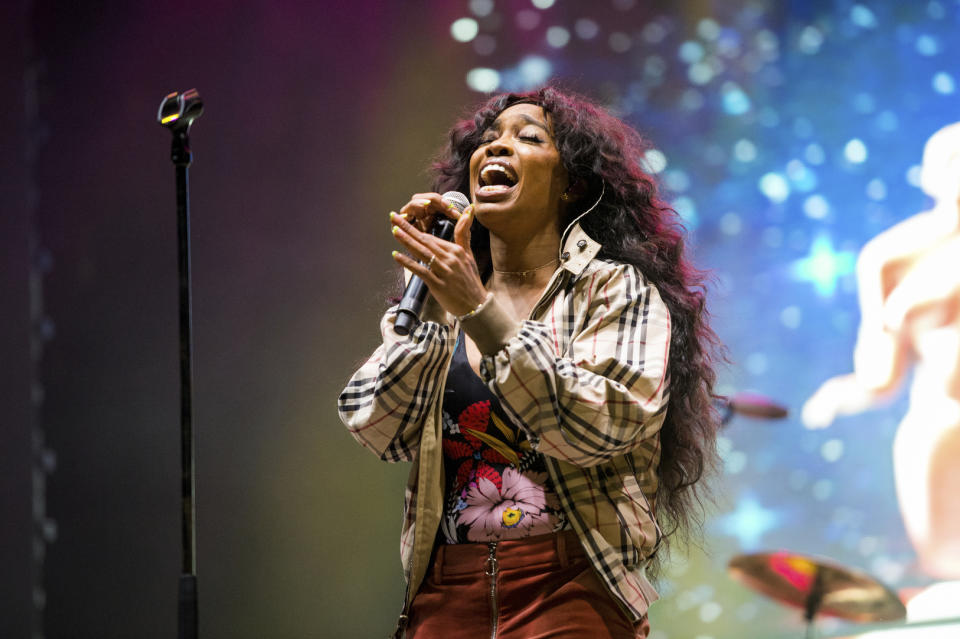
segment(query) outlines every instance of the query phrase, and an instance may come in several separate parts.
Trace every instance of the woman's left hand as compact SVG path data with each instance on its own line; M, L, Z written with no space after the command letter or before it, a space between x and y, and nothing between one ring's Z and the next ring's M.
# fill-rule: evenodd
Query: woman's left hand
M445 311L457 316L464 315L477 308L487 298L487 292L480 277L470 246L470 228L473 221L473 207L468 207L457 221L452 242L443 240L416 228L402 216L392 212L390 216L394 235L411 255L393 251L393 257L398 263L422 279L436 300Z

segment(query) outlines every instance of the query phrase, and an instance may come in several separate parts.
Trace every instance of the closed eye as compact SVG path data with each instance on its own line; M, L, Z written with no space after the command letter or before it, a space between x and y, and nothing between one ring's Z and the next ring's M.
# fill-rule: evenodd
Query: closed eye
M542 137L538 135L534 134L526 134L517 136L520 140L531 143L541 143L544 141ZM487 137L481 139L478 144L478 146L482 146L491 143L497 139L496 137Z

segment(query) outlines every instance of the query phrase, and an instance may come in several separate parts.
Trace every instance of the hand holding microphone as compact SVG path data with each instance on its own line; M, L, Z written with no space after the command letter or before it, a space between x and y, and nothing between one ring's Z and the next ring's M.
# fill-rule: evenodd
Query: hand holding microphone
M400 303L394 329L400 335L407 335L419 321L419 315L429 290L443 309L455 315L463 315L474 309L486 299L486 293L470 248L470 227L473 217L467 198L460 193L452 191L441 196L434 193L416 195L401 211L405 216L390 212L395 236L411 255L394 251L393 258L412 273ZM430 232L424 232L411 223L411 219L428 220L432 217L436 220L430 225ZM455 226L448 217L458 220Z

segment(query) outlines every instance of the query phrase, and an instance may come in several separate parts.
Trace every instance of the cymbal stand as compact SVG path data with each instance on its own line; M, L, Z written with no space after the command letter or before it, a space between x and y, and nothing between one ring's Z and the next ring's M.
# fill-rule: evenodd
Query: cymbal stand
M805 602L804 611L804 619L806 623L806 639L813 639L815 628L814 619L822 604L824 593L824 587L823 574L821 568L817 567L815 572L813 584Z

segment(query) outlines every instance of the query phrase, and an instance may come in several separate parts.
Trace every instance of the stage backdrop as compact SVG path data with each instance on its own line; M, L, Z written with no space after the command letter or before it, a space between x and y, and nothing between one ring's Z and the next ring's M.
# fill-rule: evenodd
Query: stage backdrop
M3 183L13 215L4 222L4 283L15 333L4 379L16 398L7 414L4 498L18 514L3 533L5 556L20 558L5 597L4 636L25 636L33 606L43 606L44 637L172 637L176 631L176 585L180 568L175 206L169 134L154 121L163 94L196 86L207 107L191 134L199 565L201 637L380 637L391 631L403 592L398 550L402 487L409 467L383 464L351 441L336 416L335 397L352 370L377 344L377 321L396 283L387 213L430 184L425 169L451 123L488 90L525 89L553 80L603 101L649 136L657 149L646 157L691 233L691 249L698 264L715 272L710 307L733 362L721 373L721 392L762 392L790 408L787 420L765 423L736 417L720 439L723 466L700 546L676 551L659 585L663 600L652 609L654 639L801 636L800 613L763 599L727 578L725 564L736 554L775 548L817 554L868 572L895 589L925 585L896 508L890 450L906 401L811 432L800 425L799 407L825 378L849 370L858 319L853 263L868 238L930 204L916 186L923 141L958 115L960 2L950 1L689 2L477 0L450 2L57 3L37 0L12 11L4 65L21 135ZM30 456L30 427L44 434L50 472L41 499L49 518L39 593L31 599ZM42 302L43 345L33 365L25 347L30 303ZM26 249L32 229L39 239L36 256Z

